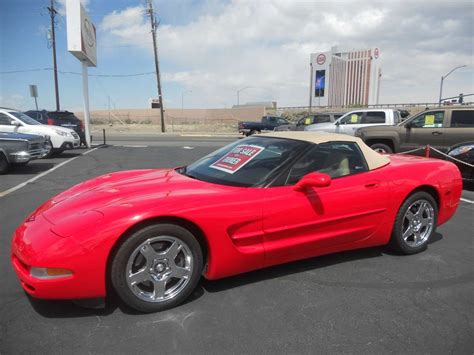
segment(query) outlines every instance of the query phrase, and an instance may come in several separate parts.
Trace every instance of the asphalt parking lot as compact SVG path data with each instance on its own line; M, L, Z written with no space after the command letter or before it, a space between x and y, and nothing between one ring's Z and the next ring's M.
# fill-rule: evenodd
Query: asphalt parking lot
M384 248L373 248L325 256L271 268L217 281L203 281L189 301L175 309L153 314L139 314L128 309L115 300L111 300L104 309L85 309L66 301L41 301L28 299L22 290L9 261L10 238L16 227L42 202L79 182L105 173L129 169L170 167L187 164L236 138L182 137L139 142L116 139L110 142L116 145L88 151L80 150L65 154L59 158L36 161L0 178L0 269L2 273L0 292L0 354L35 353L312 353L320 352L369 353L447 353L472 354L474 349L474 203L474 191L463 191L463 200L454 218L438 229L426 252L410 256L400 256ZM55 167L52 173L38 176Z

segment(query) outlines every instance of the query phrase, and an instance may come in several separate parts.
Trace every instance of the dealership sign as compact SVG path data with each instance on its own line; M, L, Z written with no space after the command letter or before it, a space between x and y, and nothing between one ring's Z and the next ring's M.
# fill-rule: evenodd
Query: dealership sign
M85 61L89 67L94 67L97 65L96 48L96 29L89 16L80 2L80 0L67 0L66 12L67 16L67 35L68 51L81 61Z

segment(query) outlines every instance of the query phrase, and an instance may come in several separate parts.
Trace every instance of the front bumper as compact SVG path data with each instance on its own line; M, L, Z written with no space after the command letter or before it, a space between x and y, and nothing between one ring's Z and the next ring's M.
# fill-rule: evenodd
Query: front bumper
M73 238L62 238L51 231L52 224L45 219L40 213L25 222L17 229L13 237L11 248L11 262L23 288L27 293L36 298L47 299L73 299L105 297L106 292L105 283L105 275L100 269L92 254ZM73 271L72 275L53 279L42 279L32 276L30 272L31 267L50 268L61 268Z
M32 156L26 151L22 151L11 154L10 155L10 156L12 160L11 162L14 164L28 163L32 158Z
M79 147L80 145L80 139L76 139L72 141L67 141L63 143L59 149L66 150L75 149Z

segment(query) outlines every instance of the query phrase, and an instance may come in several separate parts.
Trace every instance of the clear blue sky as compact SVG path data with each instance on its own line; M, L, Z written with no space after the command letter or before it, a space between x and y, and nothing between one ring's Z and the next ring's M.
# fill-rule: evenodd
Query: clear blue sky
M474 30L472 19L474 3L468 0L388 1L356 0L320 1L256 0L154 0L161 22L158 35L165 107L181 107L181 93L185 90L185 107L229 107L236 102L236 90L249 86L253 87L240 93L240 102L276 100L279 106L302 106L308 103L309 69L310 53L326 51L335 45L346 48L380 48L382 65L381 103L416 102L435 102L438 98L440 77L458 64L468 66L453 73L445 82L444 97L474 92L473 45ZM155 75L126 78L96 78L92 74L124 74L154 71L149 23L145 15L145 0L83 0L97 29L98 67L89 69L91 109L105 109L110 95L112 108L147 108L149 98L157 96ZM47 8L50 0L1 0L0 5L0 72L52 67L52 52L47 43L46 34L50 22ZM49 71L0 74L0 104L27 110L35 105L29 95L28 84L38 84L40 107L54 109L53 73ZM63 109L77 110L82 108L81 76L60 73L59 80L61 103ZM57 16L57 37L58 66L61 71L81 72L80 62L67 52L65 16ZM58 7L64 11L63 0L57 0Z

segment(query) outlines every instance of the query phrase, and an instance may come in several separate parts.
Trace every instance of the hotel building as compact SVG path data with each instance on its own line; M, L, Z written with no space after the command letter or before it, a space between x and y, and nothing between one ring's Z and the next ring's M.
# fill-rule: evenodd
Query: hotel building
M381 73L380 64L380 52L379 48L374 48L358 50L342 51L337 47L332 47L331 51L327 52L312 53L310 57L311 76L310 87L310 106L336 106L367 105L378 104L379 98L379 90Z

